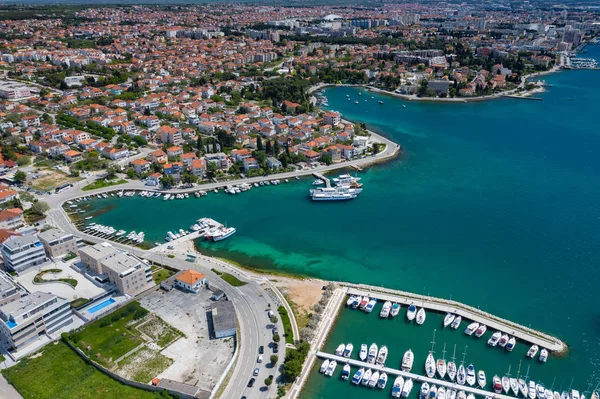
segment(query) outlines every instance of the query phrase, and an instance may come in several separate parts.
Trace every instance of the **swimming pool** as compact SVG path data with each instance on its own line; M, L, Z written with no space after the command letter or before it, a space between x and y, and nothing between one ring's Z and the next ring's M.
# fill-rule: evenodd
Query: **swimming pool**
M112 298L110 298L92 307L87 310L88 313L93 314L102 309L116 302L116 300Z

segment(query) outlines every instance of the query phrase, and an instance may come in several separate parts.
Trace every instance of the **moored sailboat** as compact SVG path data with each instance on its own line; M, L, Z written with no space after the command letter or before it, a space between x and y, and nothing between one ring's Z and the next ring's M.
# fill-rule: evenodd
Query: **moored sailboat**
M444 328L451 324L457 316L452 313L447 313L447 314L444 319L443 326Z

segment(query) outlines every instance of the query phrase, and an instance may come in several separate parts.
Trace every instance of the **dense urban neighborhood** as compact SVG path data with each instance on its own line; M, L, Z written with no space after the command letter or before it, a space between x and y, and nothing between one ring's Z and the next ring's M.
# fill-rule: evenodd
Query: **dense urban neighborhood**
M240 184L241 188L314 174L319 185L330 180L320 174L349 166L356 169L401 155L403 147L360 120L350 121L330 106L324 93L331 86L350 86L411 101L454 102L484 101L506 96L524 98L544 90L544 83L530 79L559 70L599 68L595 61L577 56L583 46L600 38L600 11L585 5L563 6L529 2L425 3L382 2L377 4L304 6L253 4L53 6L0 6L0 241L0 362L5 380L0 382L0 391L15 398L251 398L298 397L345 294L339 286L312 282L314 300L302 310L290 297L291 289L265 275L198 253L183 244L217 226L215 221L198 220L192 233L182 230L168 236L169 243L147 243L142 236L87 222L78 206L91 200L119 196L186 196Z

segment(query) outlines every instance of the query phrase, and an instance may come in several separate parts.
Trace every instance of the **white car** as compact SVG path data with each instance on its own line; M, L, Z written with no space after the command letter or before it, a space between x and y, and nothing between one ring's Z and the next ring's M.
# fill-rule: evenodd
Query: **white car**
M258 363L262 363L263 361L263 355L259 355L257 361Z

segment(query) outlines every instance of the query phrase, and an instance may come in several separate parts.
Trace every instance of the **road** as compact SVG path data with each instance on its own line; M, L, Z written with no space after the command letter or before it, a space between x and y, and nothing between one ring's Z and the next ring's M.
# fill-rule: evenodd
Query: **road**
M238 336L240 343L240 352L229 381L221 397L226 398L238 398L244 396L250 399L262 399L268 397L269 391L264 385L263 381L271 374L278 378L280 374L277 369L281 364L285 355L284 342L280 342L279 359L275 367L268 367L269 360L272 353L272 325L267 316L269 302L275 310L275 303L262 286L266 278L252 276L236 269L220 261L203 256L198 256L195 264L185 261L183 256L170 258L160 253L152 252L129 246L111 242L114 247L131 253L136 256L180 270L192 268L205 274L211 282L215 282L225 293L236 309L240 332ZM57 206L48 213L48 223L61 229L81 237L88 241L98 243L106 240L80 232L72 225L70 220L61 207ZM233 287L223 281L211 270L213 268L233 274L245 281L249 281L247 285L240 287ZM253 388L247 388L247 383L252 376L253 370L257 367L261 368ZM265 347L264 360L262 364L257 364L258 350L261 345ZM284 330L280 319L276 324L280 334ZM273 385L270 390L276 389Z
M5 378L1 375L0 376L0 398L5 399L23 399L23 397L15 390L13 386L9 384Z

